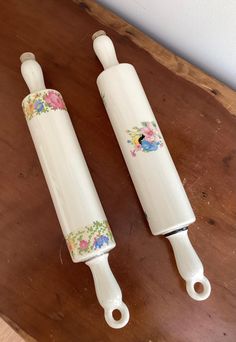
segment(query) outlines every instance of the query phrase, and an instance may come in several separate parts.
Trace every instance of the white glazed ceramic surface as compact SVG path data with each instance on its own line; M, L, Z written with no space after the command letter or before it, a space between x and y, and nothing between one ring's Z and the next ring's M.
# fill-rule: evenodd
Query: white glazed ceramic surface
M174 252L177 266L179 272L182 277L186 282L186 288L189 295L194 299L198 301L204 300L209 297L211 290L211 286L208 280L204 275L204 271L203 266L190 241L188 237L188 231L186 230L173 235L167 237L171 244ZM196 293L194 286L197 283L202 283L203 287L203 291L200 293Z
M90 268L92 272L95 283L96 294L100 304L105 310L105 318L108 324L115 329L120 328L124 326L128 323L129 319L129 312L127 307L122 300L122 294L118 284L110 269L108 261L108 254L104 254L99 257L94 258L86 262L86 263ZM119 310L121 314L121 317L118 321L113 318L113 310ZM109 286L106 285L109 284Z
M186 282L186 288L189 295L196 300L204 300L210 295L211 287L209 282L204 275L202 264L188 238L187 231L182 230L195 221L195 216L188 199L161 132L137 74L133 66L129 64L119 64L112 41L102 30L93 35L93 48L105 70L98 76L97 83L99 90L115 133L141 203L153 234L167 234L173 248L179 273ZM198 294L193 286L200 281L203 286L203 292Z
M121 149L138 195L150 226L151 230L154 235L167 233L173 230L187 226L195 221L195 217L176 169L148 101L136 72L133 66L129 64L118 64L102 72L97 80L98 87ZM138 139L144 130L157 132L160 136L159 140L161 145L157 150L147 150L152 148L152 144L148 145L146 150L136 148L135 139ZM150 140L155 139L151 133L149 133Z
M42 167L58 218L70 251L73 261L78 262L83 261L102 253L106 252L115 247L115 243L105 215L92 180L75 133L69 116L61 96L57 91L49 89L45 89L27 96L23 101L23 108L25 112L29 129Z
M112 328L119 329L126 325L129 319L129 312L122 300L122 294L118 284L108 264L108 251L115 247L114 239L99 199L87 166L64 102L60 93L55 90L45 88L42 70L32 53L26 53L21 56L21 69L22 75L32 93L23 100L22 106L28 125L48 186L71 256L74 262L86 261L92 272L98 300L104 309L105 319ZM120 320L115 320L112 313L115 309L120 310L121 316Z

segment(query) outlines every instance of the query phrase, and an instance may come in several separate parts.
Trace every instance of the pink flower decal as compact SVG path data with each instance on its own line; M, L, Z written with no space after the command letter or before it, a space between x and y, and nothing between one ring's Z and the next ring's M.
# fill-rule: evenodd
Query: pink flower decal
M159 131L155 122L143 122L141 123L142 127L135 127L134 126L132 130L127 130L128 136L129 134L129 139L126 141L132 146L132 150L130 150L132 156L136 158L137 152L141 151L146 153L156 151L163 147L163 139Z
M84 240L81 240L79 244L80 249L83 250L87 248L88 246L88 241Z
M44 98L44 99L48 105L54 109L65 109L65 105L63 100L61 96L58 92L50 91L49 91Z
M146 127L141 128L141 133L145 136L145 140L151 142L155 141L156 129L153 125L152 122L148 122Z
M43 90L36 93L28 95L25 99L24 99L22 104L26 119L29 120L36 116L43 115L51 111L64 110L66 110L66 107L62 97L60 93L55 90Z
M73 260L77 260L77 256L83 256L87 255L88 257L91 252L93 254L102 250L102 249L106 250L109 245L114 246L114 239L110 228L107 220L102 220L100 221L95 221L90 225L82 227L77 230L70 232L65 238L71 255Z

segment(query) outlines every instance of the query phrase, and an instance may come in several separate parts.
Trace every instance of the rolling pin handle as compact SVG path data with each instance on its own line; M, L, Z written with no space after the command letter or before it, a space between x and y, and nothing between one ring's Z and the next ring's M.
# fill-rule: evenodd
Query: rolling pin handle
M100 30L100 31L95 32L92 37L93 43L93 48L96 54L104 69L107 69L111 67L119 64L116 54L114 46L112 40L106 35L105 31Z
M186 289L189 296L195 300L200 301L204 300L208 298L211 292L211 286L209 281L204 275L204 271L202 263L192 245L189 239L187 227L186 228L182 228L172 232L164 235L170 242L173 249L178 270L181 276L186 282ZM202 291L197 293L195 286L197 283L201 283L202 287Z
M44 84L44 79L42 69L38 62L36 61L35 56L33 53L29 52L25 52L20 56L21 66L21 73L30 91L30 93L32 93L46 89L45 82Z
M128 323L129 319L129 311L126 305L122 300L122 294L119 286L110 268L108 261L108 253L105 253L86 262L87 265L89 266L93 276L95 287L97 297L100 304L104 309L105 313L105 319L109 326L116 329L119 329L123 327ZM113 316L113 311L117 309L120 313L120 319L116 320Z

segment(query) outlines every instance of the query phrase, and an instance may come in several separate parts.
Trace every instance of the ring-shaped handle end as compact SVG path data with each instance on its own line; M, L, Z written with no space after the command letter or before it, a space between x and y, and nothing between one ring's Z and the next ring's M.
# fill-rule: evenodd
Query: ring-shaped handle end
M209 280L208 281L207 277L204 276L201 278L195 278L188 281L186 281L186 289L190 297L198 301L202 301L206 299L210 296L211 290L211 286ZM199 293L195 291L195 284L197 283L201 283L203 287L203 291Z
M121 304L115 307L105 309L105 319L108 325L113 328L118 329L122 328L128 323L130 315L129 316L129 311L125 303L123 302L121 302ZM116 310L120 311L121 316L120 319L116 320L115 320L113 316L113 311Z

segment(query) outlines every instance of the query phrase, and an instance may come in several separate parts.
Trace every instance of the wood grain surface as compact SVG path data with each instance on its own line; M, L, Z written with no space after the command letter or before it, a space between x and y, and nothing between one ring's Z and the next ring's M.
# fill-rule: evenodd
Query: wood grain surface
M0 341L3 342L13 342L11 341L18 342L22 342L24 341L21 336L16 333L3 319L0 319Z
M22 1L11 0L0 3L0 103L1 107L0 124L0 213L0 310L5 317L38 341L86 342L91 341L100 342L213 341L236 341L236 241L235 230L236 208L236 116L235 92L168 52L161 54L162 48L126 23L92 2L73 2L69 0L26 0ZM110 264L122 289L124 300L129 307L131 316L129 324L121 330L112 330L105 322L102 309L97 301L89 268L83 264L73 264L68 253L50 197L21 108L21 101L28 91L20 73L19 55L26 51L33 51L43 68L47 87L59 90L63 95L94 181L113 231L118 246L110 253ZM197 217L197 222L190 227L190 237L203 262L206 274L212 285L212 296L204 302L195 302L186 294L184 281L178 275L169 242L163 238L152 236L150 232L96 86L96 77L103 70L92 49L91 35L98 29L105 29L114 41L120 61L134 64L140 77L168 145Z
M0 341L3 342L21 342L25 341L30 342L35 342L36 340L24 332L16 323L12 321L7 317L1 314L0 323Z

